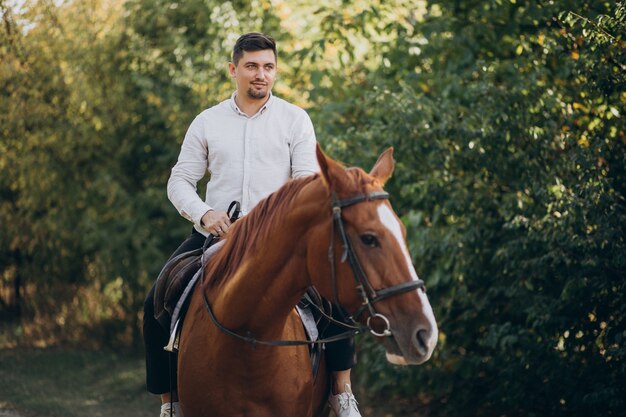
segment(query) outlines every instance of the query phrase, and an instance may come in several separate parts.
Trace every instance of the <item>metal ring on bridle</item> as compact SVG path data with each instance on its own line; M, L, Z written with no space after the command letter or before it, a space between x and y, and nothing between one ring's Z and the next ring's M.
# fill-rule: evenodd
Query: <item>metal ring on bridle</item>
M383 315L379 313L375 313L375 314L367 318L367 327L369 327L371 334L378 337L391 336L392 334L391 330L390 329L390 323L388 319ZM378 318L382 319L385 324L386 328L384 329L382 333L380 333L374 330L374 329L370 324L370 320L371 322L372 318Z

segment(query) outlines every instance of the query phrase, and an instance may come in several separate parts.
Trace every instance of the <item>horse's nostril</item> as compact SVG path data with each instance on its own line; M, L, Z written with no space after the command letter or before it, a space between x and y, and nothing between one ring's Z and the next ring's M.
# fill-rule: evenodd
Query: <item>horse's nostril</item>
M414 338L413 343L419 354L425 356L428 352L428 348L427 344L428 338L428 331L424 329L419 329L415 334Z

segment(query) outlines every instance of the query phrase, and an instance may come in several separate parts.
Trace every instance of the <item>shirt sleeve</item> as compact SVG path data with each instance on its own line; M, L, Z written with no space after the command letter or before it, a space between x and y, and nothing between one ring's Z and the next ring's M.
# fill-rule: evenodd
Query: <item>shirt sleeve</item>
M291 174L292 178L296 178L314 174L320 171L316 155L316 139L313 125L311 119L303 109L301 115L298 121L294 126L293 137L290 148L291 166Z
M198 115L191 124L185 136L177 162L172 169L167 186L167 195L171 202L182 216L199 226L202 216L212 208L201 199L197 192L197 184L204 176L208 168L208 154L207 143L204 139L204 125L202 115Z

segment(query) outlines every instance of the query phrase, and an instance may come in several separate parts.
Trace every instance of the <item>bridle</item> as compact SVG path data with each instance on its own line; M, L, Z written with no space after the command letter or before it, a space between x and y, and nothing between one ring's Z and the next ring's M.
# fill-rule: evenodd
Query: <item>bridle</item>
M362 202L389 199L389 193L380 191L339 200L334 192L332 196L333 229L331 233L331 239L329 247L329 259L331 263L331 276L333 284L335 305L339 306L335 267L334 244L334 227L338 229L344 251L341 258L341 262L348 260L357 284L356 288L363 301L361 307L351 316L347 317L341 312L345 319L356 325L355 318L359 318L366 310L369 314L366 327L375 337L392 336L389 320L382 314L375 310L374 304L388 298L417 289L425 290L424 282L420 279L406 282L377 290L372 286L359 261L349 237L346 232L342 213L342 209ZM372 328L372 320L381 320L385 327L381 333Z
M333 287L335 306L339 306L334 249L334 229L337 228L344 249L340 262L348 261L357 284L356 288L363 301L361 306L353 315L348 316L340 310L343 321L338 321L327 314L314 304L310 306L317 308L320 313L329 320L349 330L337 335L315 341L303 340L263 340L257 339L250 334L243 335L225 327L217 318L212 310L205 291L202 291L205 308L215 326L224 333L254 345L285 346L320 344L328 343L352 337L365 331L370 331L375 337L393 336L388 318L375 310L374 304L388 298L418 289L425 290L424 282L420 279L402 283L378 290L372 286L363 269L354 250L353 246L346 232L345 224L342 215L342 209L351 206L364 202L379 200L387 200L389 196L388 192L378 191L339 200L333 191L331 200L333 221L332 221L329 250L329 260L331 264L331 276ZM381 320L385 327L381 333L372 328L372 320ZM356 322L356 321L366 310L369 314L365 327Z

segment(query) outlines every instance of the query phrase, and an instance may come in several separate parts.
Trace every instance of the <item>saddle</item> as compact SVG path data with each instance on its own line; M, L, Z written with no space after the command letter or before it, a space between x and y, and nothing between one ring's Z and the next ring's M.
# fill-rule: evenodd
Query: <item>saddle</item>
M154 304L154 316L161 326L169 332L173 315L177 304L181 296L193 277L200 269L202 265L202 256L204 249L200 248L195 250L183 253L169 260L160 272L155 285Z

